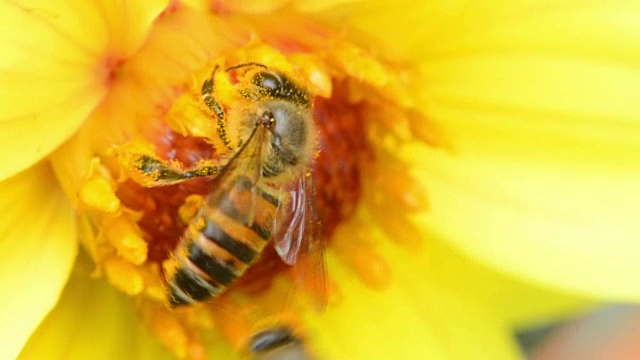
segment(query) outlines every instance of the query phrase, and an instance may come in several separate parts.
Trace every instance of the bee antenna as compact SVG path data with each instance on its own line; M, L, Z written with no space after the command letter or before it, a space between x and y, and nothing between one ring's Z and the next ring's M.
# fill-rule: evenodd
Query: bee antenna
M255 62L247 62L249 63L245 63L237 65L236 65L226 68L225 72L226 71L229 71L234 70L245 67L253 66L257 66L262 68L267 69L267 66L264 66L266 65Z

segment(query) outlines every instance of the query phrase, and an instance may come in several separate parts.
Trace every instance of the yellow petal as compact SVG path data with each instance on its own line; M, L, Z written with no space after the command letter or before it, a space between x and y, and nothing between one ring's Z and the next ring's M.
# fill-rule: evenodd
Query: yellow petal
M506 325L474 298L463 297L453 292L449 285L432 281L433 272L404 272L409 267L396 265L406 262L411 255L389 245L386 254L394 271L392 284L385 291L375 291L366 287L350 273L329 259L331 275L339 283L341 302L334 307L330 306L324 314L313 316L310 333L320 357L330 359L477 359L519 359L519 353Z
M3 259L0 263L0 289L5 295L0 298L0 316L3 324L0 328L0 345L3 357L11 359L16 356L32 332L55 304L66 282L77 252L77 243L75 231L75 216L73 210L57 185L48 164L40 164L0 183L0 206L3 215L0 219L0 249Z
M0 179L6 178L28 167L49 153L72 135L103 97L117 76L118 67L141 45L153 20L164 7L163 2L152 1L114 2L107 1L97 2L74 1L61 4L51 4L35 1L23 2L0 2L0 36L3 40L0 49L3 55L0 61L0 106L3 110L0 116L0 161L3 165L0 169Z
M386 49L386 55L412 59L431 59L464 55L474 52L499 51L509 52L525 48L542 53L553 51L564 54L595 56L597 59L632 64L638 41L638 22L634 21L639 9L637 1L612 4L604 2L561 0L518 0L507 3L496 1L431 1L417 2L408 0L398 2L372 1L340 6L325 12L324 17L341 19L341 24L347 23L377 40L371 44Z
M130 140L134 134L149 133L148 123L143 120L156 116L158 109L167 107L173 101L175 85L186 81L209 61L211 55L221 51L226 46L229 34L223 23L216 23L216 31L209 28L209 12L199 13L186 6L178 6L179 10L161 17L153 25L153 30L137 53L128 61L120 79L110 90L108 95L100 105L89 117L78 132L68 141L57 149L51 156L53 166L67 194L74 204L80 203L77 190L87 181L87 170L92 167L91 163L96 155L105 156L104 152L117 144L122 144Z
M102 280L89 278L92 266L86 255L81 255L77 263L76 269L63 293L59 303L30 338L19 358L23 360L34 359L63 359L67 360L82 359L157 359L173 359L161 349L156 340L143 328L139 319L133 310L129 298L117 292Z
M425 280L437 283L462 299L471 299L485 307L487 312L492 314L495 319L499 319L510 326L521 327L562 320L572 316L596 305L593 300L570 293L539 286L533 283L503 273L482 264L456 250L447 242L440 239L431 233L428 237L425 253L417 258L407 256L403 262L395 265L406 272L411 271L430 275L425 275ZM383 248L386 253L394 250ZM412 268L421 270L410 270Z
M636 234L640 232L640 227L634 217L640 210L640 199L635 186L640 175L629 168L601 172L588 169L591 164L576 164L563 168L560 164L525 161L469 160L433 156L425 160L430 170L422 173L430 191L432 210L424 219L432 229L467 253L503 270L556 287L616 300L640 300L640 291L630 283L630 275L640 271L640 266L635 255L639 250Z
M593 58L566 58L562 56L544 56L525 54L503 54L489 53L424 62L423 68L429 80L431 96L440 107L467 110L478 110L515 119L509 124L499 124L506 127L525 126L536 126L538 130L569 136L575 134L593 141L606 136L611 140L626 142L627 146L638 145L638 135L640 110L635 106L640 98L640 73L635 69L612 63L595 62ZM527 145L535 143L542 149L550 149L539 142L545 138L534 132ZM478 119L505 122L511 119L498 118L494 119Z
M360 16L349 17L350 21L381 39L384 46L405 57L420 59L426 79L426 103L452 143L458 157L433 153L425 158L423 175L431 197L433 211L426 219L434 231L466 252L493 266L551 286L619 300L638 300L640 292L625 279L639 270L636 262L638 223L632 216L638 212L640 197L635 185L640 177L636 155L640 149L640 108L640 78L637 69L638 22L632 20L640 9L637 3L613 4L582 1L542 2L525 0L499 4L491 2L427 2L408 12L401 6L377 12L354 8ZM397 32L370 31L377 28L391 28L393 23L401 26Z
M604 3L598 5L576 2L562 5L509 7L469 14L466 20L459 12L450 26L443 26L441 40L428 50L423 62L433 117L442 125L455 150L455 156L430 152L423 162L425 183L431 195L432 211L426 219L435 231L464 251L498 268L547 285L614 300L638 301L640 293L629 276L640 270L637 259L639 224L635 216L640 210L640 193L637 189L640 171L637 155L640 151L640 78L636 65L637 23L625 20L640 9L637 5L610 6Z
M429 265L421 256L416 256L388 242L382 249L392 268L392 283L384 290L368 288L329 253L328 260L329 274L337 285L336 298L323 313L309 311L301 315L305 318L304 332L310 352L323 359L520 359L520 352L503 317L496 315L495 310L477 293L466 291L442 279L452 276L437 271L438 266ZM237 355L220 344L208 349L219 358L237 359ZM467 274L460 272L453 275L461 281Z
M325 0L321 1L313 0L297 0L292 2L292 5L298 10L305 12L314 12L321 11L333 8L337 8L344 7L353 3L357 4L362 2L362 0Z

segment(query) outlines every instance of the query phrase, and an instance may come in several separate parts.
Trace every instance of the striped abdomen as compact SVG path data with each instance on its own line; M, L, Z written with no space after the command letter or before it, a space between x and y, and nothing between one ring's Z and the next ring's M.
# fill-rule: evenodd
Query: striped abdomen
M190 223L171 259L165 264L166 276L169 286L169 302L172 307L206 300L219 295L253 263L270 240L273 229L273 222L278 206L278 200L257 187L253 187L255 195L251 193L251 183L248 178L240 177L227 189L209 197L197 215Z

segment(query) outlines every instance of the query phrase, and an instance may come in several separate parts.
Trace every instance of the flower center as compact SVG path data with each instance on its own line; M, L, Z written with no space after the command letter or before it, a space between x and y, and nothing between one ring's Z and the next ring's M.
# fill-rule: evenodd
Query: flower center
M269 243L255 260L246 248L233 248L234 258L217 256L216 278L184 273L187 254L193 263L194 252L180 241L201 235L207 225L193 220L204 199L214 191L214 181L241 143L232 137L242 132L230 110L236 101L258 101L262 107L253 109L255 116L269 111L276 121L268 135L294 124L293 117L312 117L315 127L310 142L317 146L317 153L310 163L316 202L323 238L331 244L332 254L371 288L382 289L392 280L388 264L374 243L380 230L399 242L420 241L408 215L427 207L417 183L394 155L401 144L414 140L438 144L426 120L415 113L408 83L415 75L402 67L379 62L366 51L315 24L279 16L252 18L264 32L259 40L244 42L253 36L238 36L236 50L215 49L225 56L206 66L208 56L187 67L174 66L190 56L180 44L177 58L166 58L165 49L175 43L158 35L127 69L136 75L128 85L133 96L114 96L113 114L121 108L124 118L142 120L112 122L131 126L113 133L126 134L109 143L141 153L123 161L118 150L98 154L79 195L98 234L86 246L98 263L98 270L116 287L129 295L139 295L141 316L170 350L182 357L202 342L199 333L214 327L236 346L249 335L258 319L282 310L284 301L290 300L286 281L276 281L276 275L289 268ZM232 276L237 277L215 301L171 310L165 305L169 288L176 286L196 301L200 290ZM301 137L290 136L275 142L262 142L266 149L305 150ZM272 239L272 235L227 219L228 230ZM165 17L166 26L181 24L181 16L191 14L187 8ZM197 39L209 41L209 30L199 29L188 36L188 44ZM150 98L153 102L135 112L120 104L145 103ZM200 288L185 286L184 277L198 278ZM290 24L302 33L281 30L281 23ZM238 33L247 31L243 21L233 26ZM131 167L145 173L141 178L126 171ZM297 161L281 161L275 165L294 166ZM234 234L226 244L238 245ZM180 260L179 266L168 268L166 264ZM255 250L255 242L247 242L250 250ZM133 177L120 181L124 173ZM294 86L298 79L305 88ZM260 195L263 204L270 197ZM313 297L312 291L299 291ZM158 186L158 177L166 182ZM202 73L194 71L205 65ZM109 112L109 118L120 118ZM246 112L238 111L240 119Z
M144 187L132 180L128 180L118 187L116 194L125 206L135 211L139 211L142 215L138 223L148 244L148 261L160 264L167 259L176 246L187 225L179 216L179 208L185 204L186 197L194 194L205 195L210 191L212 179L197 178L177 184L161 187ZM165 160L176 160L188 166L195 164L198 160L210 158L215 154L214 149L201 138L187 137L178 134L166 125L160 125L154 136L157 154Z
M357 115L357 107L340 99L325 99L317 96L313 102L313 118L318 131L319 154L313 165L313 173L316 190L316 203L322 226L322 236L329 242L337 225L353 214L359 199L361 190L361 160L369 153L366 142L363 123ZM189 197L193 195L207 196L211 191L213 178L194 178L173 185L148 188L129 180L119 185L116 194L124 206L142 214L138 223L148 244L148 261L161 265L176 248L187 227L182 211L187 207ZM150 137L154 142L157 155L165 160L176 160L187 168L197 163L217 156L215 149L202 138L180 135L165 124L158 124ZM274 248L270 246L263 251L261 256L233 286L248 292L264 290L269 286L274 275L286 269L286 265L278 256Z

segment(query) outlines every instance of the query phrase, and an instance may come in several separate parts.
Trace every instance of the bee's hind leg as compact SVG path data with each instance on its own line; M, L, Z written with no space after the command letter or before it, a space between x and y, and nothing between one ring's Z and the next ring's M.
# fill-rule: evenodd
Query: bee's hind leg
M179 161L171 160L162 160L148 153L132 152L128 152L125 150L116 150L116 156L123 168L125 173L136 182L145 187L155 187L176 184L188 179L199 177L205 177L217 175L223 169L223 164L218 159L211 159L201 160L193 166L185 169Z

